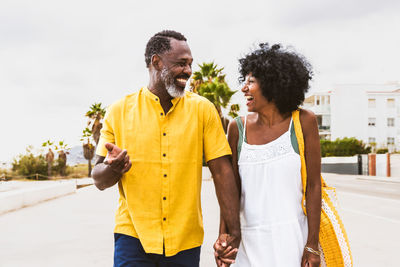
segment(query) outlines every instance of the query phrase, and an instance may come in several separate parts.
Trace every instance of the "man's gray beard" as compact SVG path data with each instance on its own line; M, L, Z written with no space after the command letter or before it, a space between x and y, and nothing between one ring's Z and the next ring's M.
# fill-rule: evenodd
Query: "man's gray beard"
M166 87L166 89L169 95L173 98L183 97L185 94L185 90L181 90L177 88L176 87L173 77L170 76L168 70L165 68L163 68L161 72L161 78L164 83Z

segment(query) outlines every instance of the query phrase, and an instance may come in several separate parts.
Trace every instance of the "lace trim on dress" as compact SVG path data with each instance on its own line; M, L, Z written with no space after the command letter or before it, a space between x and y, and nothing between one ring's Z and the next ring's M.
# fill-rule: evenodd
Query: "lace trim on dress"
M293 152L292 146L290 141L287 137L288 132L286 132L277 139L267 144L263 145L250 145L244 142L244 144L249 149L242 149L239 163L259 163L269 161L287 154Z

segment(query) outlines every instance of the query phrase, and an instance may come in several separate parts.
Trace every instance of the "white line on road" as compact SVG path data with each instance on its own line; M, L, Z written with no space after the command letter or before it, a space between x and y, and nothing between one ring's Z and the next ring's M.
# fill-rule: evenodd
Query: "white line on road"
M400 200L390 198L380 197L368 195L355 193L346 192L340 191L342 192L338 192L338 195L348 195L353 196L366 198L371 199L386 201L393 202L397 204L400 204ZM340 203L340 199L339 197L339 201Z
M369 213L363 212L356 210L344 208L340 208L340 210L341 210L354 213L371 217L378 219L384 220L389 222L396 223L400 224L400 220L391 219L386 217L374 215Z

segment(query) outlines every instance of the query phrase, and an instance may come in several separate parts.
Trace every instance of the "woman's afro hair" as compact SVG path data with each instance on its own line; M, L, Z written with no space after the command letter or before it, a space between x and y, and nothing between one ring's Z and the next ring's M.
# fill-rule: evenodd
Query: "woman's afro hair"
M300 104L304 101L305 94L309 88L309 82L312 77L312 70L311 66L303 56L295 52L288 49L284 49L280 44L275 44L271 46L267 43L260 43L258 48L239 60L239 72L240 74L239 81L244 82L247 75L251 74L259 83L263 94L267 100L274 103L282 114L296 110Z

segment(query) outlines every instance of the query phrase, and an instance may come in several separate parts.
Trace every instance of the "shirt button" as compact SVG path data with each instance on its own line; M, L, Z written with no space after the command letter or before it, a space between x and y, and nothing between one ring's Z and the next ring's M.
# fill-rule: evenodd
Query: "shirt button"
M164 177L167 177L167 174L164 174Z
M161 116L163 116L163 113L160 113Z
M164 216L163 221L166 221L166 218Z
M155 98L156 101L158 101L158 98Z
M163 200L166 200L166 197L163 197Z
M163 136L166 136L166 133L163 133Z
M166 154L164 152L163 157L166 157Z

